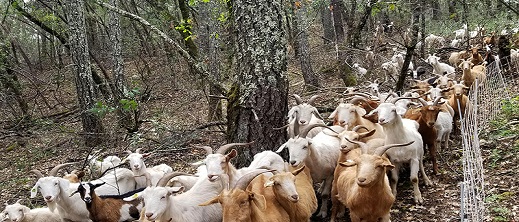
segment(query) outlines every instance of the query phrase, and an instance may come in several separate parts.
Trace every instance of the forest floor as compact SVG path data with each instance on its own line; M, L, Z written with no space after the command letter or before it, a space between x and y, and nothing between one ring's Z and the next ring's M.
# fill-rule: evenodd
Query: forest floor
M214 127L203 129L195 129L206 123L207 109L205 105L206 97L203 91L186 82L195 81L189 77L174 79L162 76L149 80L152 84L160 82L177 82L177 87L156 87L141 116L148 121L143 124L138 134L128 138L114 126L108 126L107 130L110 134L110 141L105 147L101 147L101 155L118 155L123 158L124 150L142 148L147 152L154 152L154 157L147 160L148 165L165 163L180 171L195 171L189 164L203 158L204 152L189 145L196 144L209 145L215 148L224 143L224 128ZM32 206L42 206L41 197L29 199L29 192L37 178L28 172L32 169L38 169L46 172L59 163L74 161L83 161L90 150L82 147L79 133L80 125L79 114L71 109L64 115L35 119L31 123L13 127L12 123L3 122L0 131L0 147L3 151L0 160L0 188L0 201L13 203L18 199L23 199L23 203ZM430 162L425 161L425 168L434 185L426 188L421 182L420 189L425 200L423 205L418 205L413 202L412 188L407 171L403 171L398 186L398 195L391 211L392 221L460 221L460 184L463 180L461 136L452 135L450 142L450 149L439 152L439 163L441 174L433 176ZM519 221L519 180L517 176L519 161L519 130L515 130L515 125L511 125L505 130L481 129L481 146L484 166L486 221ZM301 77L290 70L292 93L301 93ZM317 103L323 107L334 108L338 103L338 98L333 99L323 99ZM337 78L333 76L325 79L327 86L339 85ZM107 120L114 117L109 114ZM312 221L329 221L316 219Z

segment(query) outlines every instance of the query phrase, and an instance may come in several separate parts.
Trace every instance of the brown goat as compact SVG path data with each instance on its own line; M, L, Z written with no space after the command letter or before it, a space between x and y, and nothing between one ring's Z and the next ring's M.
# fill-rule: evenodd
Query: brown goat
M121 195L113 195L99 196L95 193L95 189L105 184L105 183L96 184L86 183L80 183L77 190L72 194L79 193L81 198L85 203L86 207L90 214L90 219L94 222L113 222L133 220L139 219L140 215L140 211L143 206L141 199L136 199L129 201L124 201L123 198L129 197L144 190L143 188ZM123 214L124 210L129 210Z
M418 132L421 134L424 146L424 148L427 146L431 160L433 164L433 173L438 175L437 154L438 146L440 141L438 141L437 131L435 127L436 120L441 109L438 103L442 97L437 97L432 105L428 105L426 101L420 98L419 99L423 106L419 108L413 109L409 109L403 117L417 121L419 125Z
M479 52L479 47L473 47L470 49L471 51L472 56L470 60L474 65L478 65L482 63L484 61L483 58Z

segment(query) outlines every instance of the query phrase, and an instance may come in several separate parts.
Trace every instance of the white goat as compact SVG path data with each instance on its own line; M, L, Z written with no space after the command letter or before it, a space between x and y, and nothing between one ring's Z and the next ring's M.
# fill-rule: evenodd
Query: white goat
M366 76L367 71L368 70L362 67L357 63L354 63L352 67L356 70L358 77L358 78L362 78L365 74Z
M429 49L433 48L434 47L438 47L440 48L444 46L445 44L445 40L443 37L434 35L435 34L431 34L426 37L425 38L425 46Z
M382 103L374 110L367 115L371 115L378 114L378 121L382 126L386 135L385 140L385 144L397 144L406 143L410 141L416 141L413 144L397 149L387 151L386 153L391 161L395 165L395 169L391 173L393 181L392 180L391 187L394 194L396 197L396 185L398 184L399 172L404 163L410 163L410 179L413 185L414 195L414 199L416 203L424 203L419 189L418 172L420 170L426 185L433 185L425 173L423 165L423 156L424 154L422 138L418 130L418 122L403 118L397 114L395 103L398 99L394 99L389 103Z
M31 190L31 198L35 198L39 190L41 193L50 210L53 211L57 209L62 219L76 221L90 221L88 218L89 213L81 199L78 195L70 197L71 193L77 190L79 183L70 183L67 179L56 177L57 171L62 167L71 164L61 164L53 168L49 173L50 176L44 177L40 171L36 170L31 171L39 178L35 185ZM133 178L133 173L127 169L121 168L91 182L98 183L106 182L106 184L98 189L98 193L101 195L109 195L125 193L135 189L135 181Z
M433 68L433 74L436 74L441 75L455 73L455 68L445 63L439 62L439 60L440 58L434 55L429 55L429 56L426 60L426 62L430 64Z
M125 199L128 201L137 198L142 198L146 207L144 214L147 220L152 221L177 222L189 222L212 221L222 221L222 209L220 204L214 204L210 206L200 206L198 205L217 195L224 189L221 183L215 183L211 182L205 178L200 178L192 189L177 195L173 195L183 190L183 187L163 187L174 176L184 174L182 173L174 172L165 175L158 183L156 187L148 187L142 192Z
M92 172L97 174L101 174L108 170L110 168L116 167L117 166L121 163L121 159L119 157L115 156L109 156L105 157L102 161L97 160L95 156L88 155L89 163Z
M144 175L149 174L149 179L151 180L151 184L154 185L163 177L165 173L164 171L172 171L169 166L169 169L165 169L164 166L160 166L160 168L147 168L144 162L145 158L153 154L151 153L141 153L141 148L138 148L134 153L128 150L126 151L129 155L121 162L124 163L129 162L130 168L133 173L133 175L137 184L137 188L142 188L147 186L147 179Z
M322 117L314 106L315 101L318 97L318 95L313 96L305 103L298 94L293 94L296 102L296 106L294 106L289 110L288 115L288 124L281 128L287 127L288 134L290 138L295 136L305 129L311 124L315 124L320 123L324 124ZM310 138L316 135L322 130L317 128L311 131L308 135Z
M234 186L238 179L243 175L246 170L239 170L229 161L233 158L237 156L237 152L234 148L226 155L227 150L235 146L242 145L249 145L254 142L248 143L232 143L220 146L218 150L213 153L213 149L208 146L198 146L206 151L207 155L205 159L195 164L205 164L207 171L207 178L210 182L214 182L218 179L220 175L224 174L228 175L229 179L230 186Z
M468 26L467 28L467 24L463 24L463 25L462 29L459 29L454 31L455 35L455 39L462 39L462 40L466 37Z
M318 215L324 218L327 216L328 206L328 200L330 196L333 174L340 153L339 146L339 139L334 136L330 136L322 132L318 134L313 138L309 138L305 135L315 126L326 127L325 125L317 124L313 124L300 133L297 137L291 138L276 151L278 153L282 151L285 147L288 148L290 159L289 164L295 167L301 166L303 164L307 166L310 170L313 181L317 183L323 182L319 189L322 199L322 205ZM343 131L343 128L339 126L332 126L333 131Z
M7 205L6 203L5 212L6 216L13 222L60 222L61 220L60 215L56 212L52 212L47 208L39 208L31 209L24 205L20 204L20 199L15 204Z

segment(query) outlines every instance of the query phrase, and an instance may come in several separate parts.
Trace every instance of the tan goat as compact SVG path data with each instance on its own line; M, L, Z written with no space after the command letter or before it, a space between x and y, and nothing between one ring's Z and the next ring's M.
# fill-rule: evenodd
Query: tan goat
M246 174L240 178L232 189L226 188L217 196L199 205L200 206L206 206L218 203L222 205L223 215L223 222L279 222L289 221L288 213L284 210L276 199L272 187L264 187L265 182L267 182L267 177L259 174L267 172L269 171L259 169ZM225 174L221 175L222 179L226 178Z
M348 160L343 162L339 162L338 167L342 168L337 180L338 193L337 198L350 210L350 218L352 222L371 221L377 221L386 222L390 221L390 209L395 199L390 186L386 171L394 168L388 158L381 156L390 148L401 146L407 146L413 143L414 141L404 144L391 144L379 147L372 152L369 151L369 146L364 143L356 141L348 141L359 145L361 150L355 149L349 152L346 156Z
M471 87L473 83L477 80L478 80L478 85L480 85L484 83L486 79L486 69L485 65L475 65L470 61L468 61L462 60L461 65L460 63L459 68L462 68L463 72L462 78L464 86Z
M269 180L265 183L265 187L272 187L277 200L289 215L290 221L310 221L310 218L317 209L317 199L313 187L313 182L310 173L310 169L304 166L289 172L278 173L268 179Z

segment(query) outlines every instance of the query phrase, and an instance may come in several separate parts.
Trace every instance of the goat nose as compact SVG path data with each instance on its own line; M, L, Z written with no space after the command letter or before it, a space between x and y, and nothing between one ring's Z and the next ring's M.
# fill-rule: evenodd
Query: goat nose
M341 125L345 123L345 120L340 120L339 122Z
M304 120L300 120L301 125L302 124L305 124L307 122Z
M380 118L379 121L379 123L381 123L385 122L385 119L384 118Z
M295 165L296 161L290 161L291 165Z
M145 213L146 217L150 218L151 217L153 216L153 213L146 213L146 215Z
M53 197L49 196L46 196L45 199L47 200L49 200Z
M347 145L341 145L341 148L347 148Z
M294 200L298 200L299 198L300 197L296 194L297 195L293 195L290 197Z
M361 177L357 179L359 180L357 181L361 182L365 182L366 180L366 178Z

